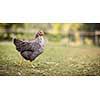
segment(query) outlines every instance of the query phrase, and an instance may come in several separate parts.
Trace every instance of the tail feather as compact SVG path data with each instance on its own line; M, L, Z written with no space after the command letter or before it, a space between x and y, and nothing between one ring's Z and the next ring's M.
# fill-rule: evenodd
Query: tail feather
M13 40L13 43L15 43L16 39L16 33L14 31L13 35L14 33L14 36L12 40Z
M20 53L21 50L21 45L22 41L18 39L14 38L13 41L14 45L15 43L16 48Z
M13 38L13 42L16 46L16 38Z
M26 50L33 51L34 51L34 47L33 49L31 42L25 41L18 39L14 38L13 41L14 45L15 43L16 48L19 52L28 51Z

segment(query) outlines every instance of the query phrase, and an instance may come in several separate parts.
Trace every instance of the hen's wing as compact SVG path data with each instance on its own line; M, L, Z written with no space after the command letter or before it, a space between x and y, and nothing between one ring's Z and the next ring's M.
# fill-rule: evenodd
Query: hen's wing
M26 41L14 38L16 39L14 39L14 43L16 47L16 48L19 52L28 51L34 51L34 50L32 42L28 41Z
M43 50L37 50L33 52L31 51L25 51L21 53L22 56L27 60L28 60L32 61L36 59L36 57L38 57L42 52L43 54Z

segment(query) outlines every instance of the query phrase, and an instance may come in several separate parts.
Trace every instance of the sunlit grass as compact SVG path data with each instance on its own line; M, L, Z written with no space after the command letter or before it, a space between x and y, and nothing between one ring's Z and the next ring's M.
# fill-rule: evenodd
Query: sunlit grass
M44 53L39 56L34 62L33 60L33 65L36 67L34 68L31 66L30 66L29 62L24 60L23 64L21 67L19 64L19 54L16 50L14 44L10 42L0 42L0 75L100 75L100 48L96 47L89 47L85 46L77 47L71 47L59 44L60 43L49 43L46 45Z

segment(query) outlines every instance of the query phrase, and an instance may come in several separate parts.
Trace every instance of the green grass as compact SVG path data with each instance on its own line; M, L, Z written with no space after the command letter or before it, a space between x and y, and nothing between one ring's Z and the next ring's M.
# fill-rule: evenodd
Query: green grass
M35 68L32 68L29 63L29 62L24 60L23 64L21 67L19 64L19 54L16 50L14 44L10 42L0 42L0 75L35 75L50 75L54 76L68 75L100 75L100 48L96 47L89 47L85 46L77 47L71 47L59 44L60 43L49 43L46 45L44 53L40 55L37 59L33 61L33 66L34 64Z

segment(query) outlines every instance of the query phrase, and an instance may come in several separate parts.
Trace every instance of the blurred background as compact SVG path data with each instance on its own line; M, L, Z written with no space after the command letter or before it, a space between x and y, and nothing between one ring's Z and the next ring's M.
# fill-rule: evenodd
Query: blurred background
M0 23L0 41L11 41L14 36L15 33L18 38L27 39L32 39L32 37L34 38L35 33L39 31L39 30L43 30L45 33L46 38L48 41L55 42L60 42L60 43L69 45L74 46L85 45L83 44L88 45L93 45L100 46L100 24L98 23Z
M0 75L100 75L100 24L98 23L0 23ZM27 40L31 40L35 38L35 34L41 30L43 30L45 34L44 36L45 40L45 49L43 54L42 54L33 61L33 66L34 64L35 68L32 68L29 63L25 60L22 66L19 65L20 55L18 51L17 52L12 40L15 34L17 38Z

